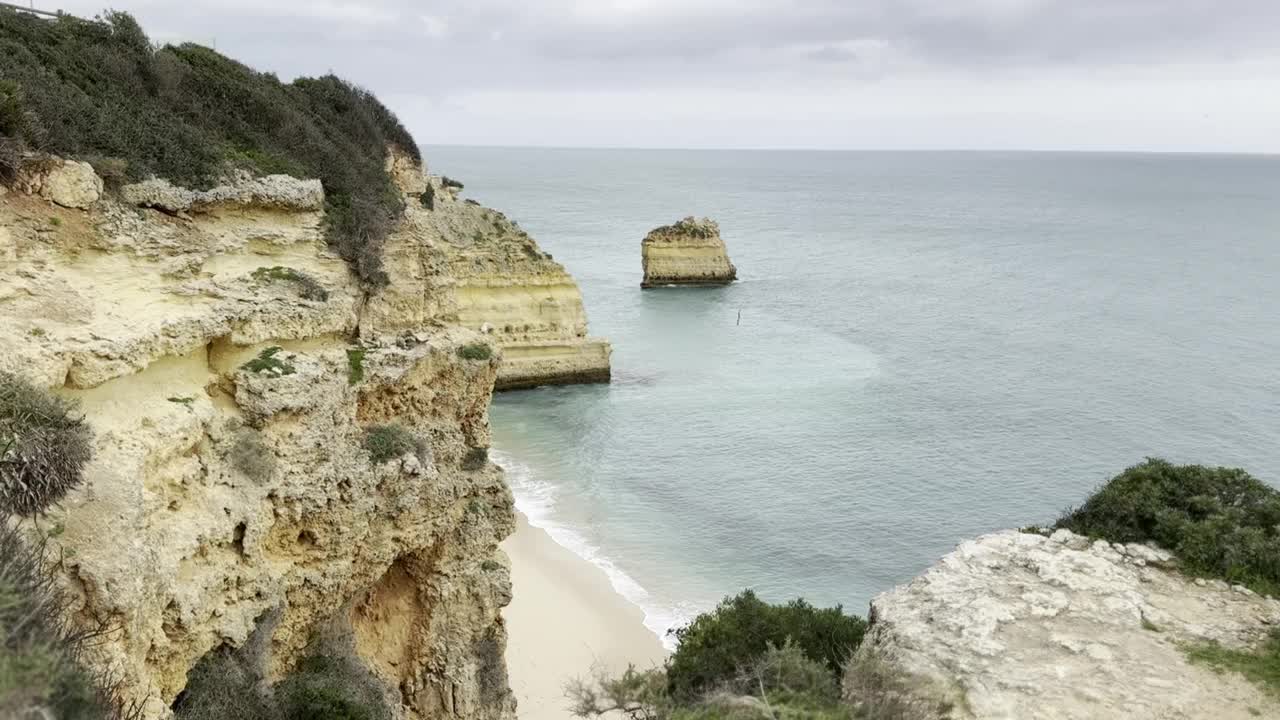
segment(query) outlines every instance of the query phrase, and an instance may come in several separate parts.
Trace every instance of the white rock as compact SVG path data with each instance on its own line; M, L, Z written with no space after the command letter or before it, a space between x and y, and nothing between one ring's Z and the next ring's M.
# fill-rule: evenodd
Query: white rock
M1058 530L1049 541L1031 544L1022 539L1038 537L1010 530L967 541L914 581L880 595L872 602L870 631L850 666L845 687L860 687L858 667L873 659L910 678L911 694L921 702L947 701L966 709L954 718L1025 720L1126 720L1133 718L1192 720L1209 717L1250 718L1249 708L1274 707L1260 689L1239 675L1222 674L1189 661L1181 648L1189 643L1220 642L1235 647L1263 642L1268 628L1257 619L1277 615L1269 602L1245 593L1206 593L1196 587L1209 585L1148 561L1169 562L1166 552L1144 546L1126 546L1127 557L1101 542L1080 546L1078 536ZM1160 632L1143 628L1144 615Z
M78 209L87 209L99 200L103 191L103 181L96 174L92 166L85 162L62 160L49 169L43 179L40 191L40 195L63 207Z
M323 207L324 195L321 181L313 179L300 179L285 175L273 175L262 178L241 177L231 184L218 186L206 191L198 191L175 185L164 179L151 179L123 187L120 193L126 202L142 207L151 207L170 213L204 212L219 207L256 208L295 211L318 211Z

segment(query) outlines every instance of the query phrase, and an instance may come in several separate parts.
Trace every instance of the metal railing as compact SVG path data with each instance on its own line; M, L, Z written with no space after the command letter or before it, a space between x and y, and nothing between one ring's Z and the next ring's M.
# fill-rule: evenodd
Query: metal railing
M38 9L31 7L4 2L0 2L0 8L12 9L16 11L25 12L47 17L58 18L65 14L61 11L47 11Z

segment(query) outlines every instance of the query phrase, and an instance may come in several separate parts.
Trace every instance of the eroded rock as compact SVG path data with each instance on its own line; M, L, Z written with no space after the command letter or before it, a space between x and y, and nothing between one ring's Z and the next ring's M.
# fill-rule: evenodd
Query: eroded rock
M415 261L420 301L402 306L373 303L323 239L318 183L269 179L194 199L153 183L152 201L187 218L123 207L106 197L49 233L55 209L14 192L0 198L0 365L77 399L96 435L85 485L32 529L48 535L82 624L114 628L97 643L91 662L121 679L128 698L142 702L147 720L166 718L192 667L216 647L239 648L265 626L264 667L271 681L288 673L317 629L337 622L350 630L358 654L403 706L403 717L509 720L515 716L502 658L506 635L498 610L511 599L510 580L496 546L513 528L512 498L496 465L464 460L489 444L487 410L500 359L464 360L458 350L487 339L456 324L453 277L435 238L410 221L397 236L399 252ZM375 463L363 446L366 427L397 422L427 441L422 453ZM274 266L305 274L326 291L323 299L304 298L298 285L257 271ZM348 352L360 338L358 380ZM413 343L402 343L398 329L409 329Z
M712 220L687 217L672 225L654 229L642 241L642 257L644 276L641 287L648 288L670 285L725 285L733 282L737 276L736 268L729 260L725 244L721 237L718 224Z

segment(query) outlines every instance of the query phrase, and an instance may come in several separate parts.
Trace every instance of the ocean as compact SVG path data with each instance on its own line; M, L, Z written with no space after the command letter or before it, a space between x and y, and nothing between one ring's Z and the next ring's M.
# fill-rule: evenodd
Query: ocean
M430 169L466 182L466 195L509 214L574 274L584 293L592 333L612 340L615 383L499 394L491 411L496 459L506 467L520 509L564 545L607 570L617 590L644 609L648 626L659 634L746 587L775 602L797 597L863 614L873 596L920 573L963 539L999 529L1049 522L1111 476L1146 457L1243 467L1270 484L1280 483L1280 157L1128 154L573 150L433 147L424 150ZM717 219L741 281L727 288L641 290L640 240L649 229L690 214Z

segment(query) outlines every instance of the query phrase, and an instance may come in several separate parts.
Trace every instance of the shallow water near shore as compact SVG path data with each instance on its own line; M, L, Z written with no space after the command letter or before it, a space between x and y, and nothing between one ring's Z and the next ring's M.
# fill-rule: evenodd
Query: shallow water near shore
M614 341L614 384L513 392L497 396L491 413L496 457L506 468L521 509L560 543L607 569L616 589L641 606L657 633L747 586L776 601L797 596L863 613L873 595L916 575L966 536L1051 520L1110 476L1147 456L1241 467L1276 485L1280 472L1280 157L1006 153L899 153L648 151L426 148L430 169L466 181L468 195L509 214L575 275L585 294L592 332ZM694 213L718 219L741 281L727 288L640 290L640 240L648 229Z

